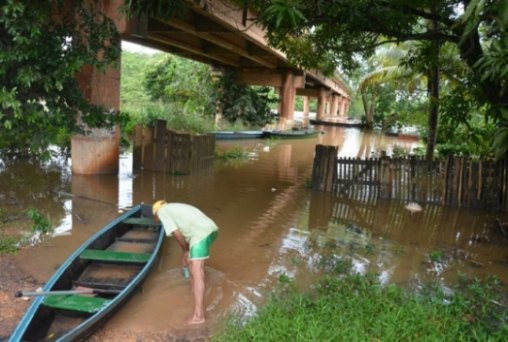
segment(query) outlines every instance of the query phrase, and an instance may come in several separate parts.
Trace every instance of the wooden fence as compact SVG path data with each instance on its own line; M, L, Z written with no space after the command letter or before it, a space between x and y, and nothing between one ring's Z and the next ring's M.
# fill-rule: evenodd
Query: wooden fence
M215 142L215 137L211 134L201 135L181 134L168 130L166 126L166 121L159 120L154 127L144 127L138 124L135 129L133 152L133 165L134 169L140 169L178 174L189 174L193 172L208 169L213 165Z
M429 172L424 158L411 157L407 158L392 158L386 157L363 160L351 158L337 158L337 147L317 145L315 155L312 179L312 190L332 192L340 196L344 195L357 200L364 200L371 198L391 199L452 206L508 211L508 165L507 160L474 160L463 157L452 157L441 160L435 160Z

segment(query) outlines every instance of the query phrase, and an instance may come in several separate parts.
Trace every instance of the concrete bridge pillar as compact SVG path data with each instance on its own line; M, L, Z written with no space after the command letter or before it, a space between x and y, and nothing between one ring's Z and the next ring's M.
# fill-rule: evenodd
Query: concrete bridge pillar
M89 134L83 135L79 134L72 137L71 146L72 168L72 172L76 174L113 174L118 172L119 151L120 133L118 127L111 130L101 129L91 129ZM87 99L92 103L100 105L117 111L119 107L120 87L120 70L115 68L111 68L103 72L88 66L83 69L77 77L79 86Z
M315 117L319 120L325 119L324 118L326 114L326 105L329 92L326 88L321 87L318 91L317 112Z
M310 106L310 100L308 96L303 96L303 121L305 125L308 124L309 120Z
M344 117L346 114L346 108L347 100L346 98L341 96L339 103L339 116Z
M280 99L280 115L279 120L282 128L286 128L286 126L291 124L294 118L294 112L296 91L295 82L295 75L291 72L286 72L282 78L282 85L280 88L279 101Z
M330 116L334 117L337 116L339 101L339 95L335 94L332 95L331 107Z
M118 173L120 133L118 127L111 130L99 129L92 129L88 135L76 135L72 137L71 146L72 168L72 172L76 174L113 174ZM90 66L85 66L77 76L78 85L86 98L90 103L103 106L108 109L118 110L120 101L120 69L112 67L104 71L100 71ZM127 28L125 16L118 10L123 6L123 0L112 0L96 4L109 18L113 19L120 33L124 32Z

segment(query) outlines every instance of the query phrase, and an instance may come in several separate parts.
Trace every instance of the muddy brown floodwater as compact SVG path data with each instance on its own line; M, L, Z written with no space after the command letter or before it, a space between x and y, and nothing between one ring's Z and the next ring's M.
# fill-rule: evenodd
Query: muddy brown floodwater
M241 147L249 152L249 160L241 162L216 161L213 169L187 176L178 176L149 172L132 172L132 154L121 155L119 176L70 176L68 163L50 163L46 165L27 165L20 162L0 165L1 204L11 215L32 206L49 216L55 228L53 236L22 250L9 260L12 269L25 277L9 287L10 292L17 286L32 287L42 284L71 253L92 234L118 215L119 211L142 202L149 203L159 199L192 204L200 208L217 222L220 228L219 238L213 246L211 258L206 262L206 324L193 328L185 327L184 322L192 313L192 299L188 281L183 278L179 269L180 250L174 241L168 238L160 261L136 295L89 340L94 341L138 341L204 340L220 331L229 315L250 318L275 286L281 273L290 276L303 286L310 284L319 276L319 256L333 248L335 255L351 257L355 270L360 272L375 271L384 283L417 283L432 279L447 285L461 273L471 276L497 275L504 284L508 283L508 242L494 228L494 219L508 220L508 214L429 206L423 206L422 212L412 213L404 209L404 203L373 201L360 202L311 192L305 185L310 178L314 148L317 143L338 146L340 156L365 158L385 151L390 155L395 147L411 150L417 143L350 128L320 127L326 133L316 138L301 140L277 140L218 141L217 147L223 149ZM0 336L8 335L20 318L19 308L29 304L2 297Z

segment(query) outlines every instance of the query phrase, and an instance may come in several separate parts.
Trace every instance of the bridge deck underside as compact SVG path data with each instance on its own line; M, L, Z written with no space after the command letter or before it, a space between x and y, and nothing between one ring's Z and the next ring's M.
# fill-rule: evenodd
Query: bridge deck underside
M189 4L184 11L179 13L169 20L153 18L143 18L132 20L129 24L130 29L123 35L123 39L197 61L223 68L233 68L238 72L257 76L251 83L261 79L260 85L267 85L280 86L281 75L289 71L300 76L304 76L304 83L302 89L306 89L310 95L315 94L310 92L324 86L332 92L345 97L349 97L346 89L340 81L327 78L316 71L302 71L289 64L283 53L268 46L263 30L252 21L254 15L225 1L214 1L205 8Z

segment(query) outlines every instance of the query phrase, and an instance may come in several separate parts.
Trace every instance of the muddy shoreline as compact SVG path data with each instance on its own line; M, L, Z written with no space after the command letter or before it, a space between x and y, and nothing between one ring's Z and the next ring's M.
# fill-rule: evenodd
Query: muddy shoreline
M31 289L40 287L42 283L38 280L20 270L15 264L13 256L8 255L4 256L0 256L0 308L0 341L7 341L7 340L31 302L14 297L14 294L21 289Z
M45 280L40 279L36 279L33 275L29 274L16 265L15 256L9 255L0 256L0 342L8 341L10 335L29 306L31 302L19 298L15 298L14 295L18 290L35 289L42 286ZM92 335L85 340L93 342L120 341L126 342L153 341L170 342L174 341L185 342L204 342L210 340L210 334L206 325L195 328L183 329L176 334L173 332L153 331L148 326L146 331L136 331L116 330L104 328L100 328Z

